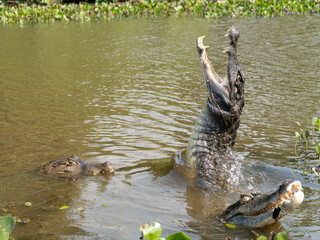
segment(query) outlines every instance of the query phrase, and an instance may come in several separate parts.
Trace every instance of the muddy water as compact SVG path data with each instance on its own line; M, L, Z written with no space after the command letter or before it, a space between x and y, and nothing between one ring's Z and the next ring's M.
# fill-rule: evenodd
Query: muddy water
M319 15L307 16L297 16L268 19L232 19L212 20L188 18L148 19L133 19L108 23L64 24L13 26L0 26L1 45L0 50L0 192L1 214L12 214L23 220L29 219L31 223L18 223L13 233L14 239L139 239L139 224L158 220L162 225L164 237L176 231L184 231L193 239L255 238L249 229L228 229L216 219L217 214L237 199L239 192L253 190L270 191L287 178L296 178L302 181L306 197L304 202L298 210L282 219L280 223L257 231L265 235L272 231L285 230L292 239L320 239L320 184L311 176L301 176L301 167L297 166L293 150L295 121L309 126L312 116L319 116L320 74L320 48ZM225 57L222 51L226 45L225 32L233 23L242 31L239 43L239 60L246 74L246 105L244 110L235 148L237 157L241 162L244 180L233 192L205 190L197 188L188 177L188 171L171 163L175 153L185 148L193 126L203 105L206 90L194 42L198 36L206 35L205 44L210 45L209 54L219 73L223 76L225 69ZM117 167L114 175L81 178L76 181L48 177L38 173L39 168L48 161L72 154L76 154L88 163L111 161ZM31 202L32 206L28 208L24 206L24 202ZM58 209L65 205L70 207L64 210Z

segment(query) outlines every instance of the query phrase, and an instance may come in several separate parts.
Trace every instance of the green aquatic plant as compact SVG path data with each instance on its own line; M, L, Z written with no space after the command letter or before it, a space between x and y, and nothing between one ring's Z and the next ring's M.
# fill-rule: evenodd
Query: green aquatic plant
M147 240L191 240L191 238L182 232L178 232L171 235L165 238L161 238L162 231L160 223L156 222L150 222L153 224L147 224L147 223L140 226L141 235L140 240L146 239ZM265 235L260 235L256 232L252 230L253 235L254 235L257 240L269 240L267 239L276 240L287 240L287 233L285 232L281 232L275 233L271 232L269 237L263 236ZM233 225L231 228L236 228L236 225ZM226 237L225 239L231 239L227 237ZM226 226L230 228L227 224Z
M294 147L294 151L297 158L300 160L300 154L297 153L297 145L299 141L300 137L300 136L299 132L295 132L296 139Z
M279 240L286 240L287 238L287 233L285 232L280 232L275 236L276 237L272 239Z
M268 239L275 240L287 240L287 233L283 231L284 232L280 232L276 234L276 233L271 232L269 237L267 237L263 235L259 235L257 232L253 231L251 232L256 236L256 240L270 240Z
M320 165L320 134L320 118L314 117L312 119L312 138L311 140L314 145L315 145L315 151L318 155L319 161L319 167ZM318 138L317 141L314 137L314 135L315 137L317 132L318 134Z
M320 164L320 143L317 143L316 147L315 145L315 150L318 155L319 161L319 166Z
M295 138L296 138L294 146L294 150L295 154L299 161L300 160L304 160L305 164L309 160L313 160L317 159L319 160L319 164L317 167L313 166L312 165L311 169L319 178L320 167L320 119L317 117L313 117L311 123L311 127L307 128L308 129L303 129L301 124L297 122L298 128L299 126L299 131L295 131ZM298 152L298 147L299 143L301 145L300 148L303 149Z
M113 19L122 18L148 16L160 17L192 15L198 17L214 18L227 17L240 17L244 18L251 17L269 17L296 14L320 13L320 1L298 0L267 1L261 0L223 0L219 1L201 0L188 0L166 1L147 0L133 1L108 1L98 0L94 3L81 2L80 4L62 4L57 1L42 0L41 4L28 3L22 3L17 0L0 0L0 23L18 23L53 22L57 21L66 22L72 21L76 22L99 21L97 20L109 21Z
M10 216L2 216L0 219L0 239L3 240L8 240L10 235L13 230L15 226L16 221L15 218L14 218Z
M142 235L142 239L141 237L142 240L144 236L146 239L147 240L160 240L161 238L162 230L160 224L157 222L151 222L155 225L149 224L151 225L147 224L147 223L140 226L140 230Z
M147 223L140 226L140 230L142 235L140 238L140 239L153 240L190 240L192 239L185 234L181 232L175 233L171 235L166 238L161 238L162 231L160 223L156 222L151 222L154 224L147 224Z
M316 118L318 117L313 117L312 120L312 135L313 137L316 133L316 132L320 133L320 119Z
M300 139L304 141L305 143L305 153L307 156L308 152L308 144L310 134L308 129L304 130L303 130L301 125L298 121L297 124L299 127L299 132L295 132L296 138L295 151L296 155L300 160L300 155L301 153L298 155L296 151L297 144Z
M308 155L308 146L310 145L314 146L314 150L319 156L320 128L320 119L316 118L318 117L313 117L312 120L312 124L311 131L307 129L303 129L300 123L296 122L299 127L299 132L295 132L296 139L295 146L295 152L296 156L300 159L300 157L301 153L298 154L297 151L297 145L299 141L303 141L305 145L305 154Z

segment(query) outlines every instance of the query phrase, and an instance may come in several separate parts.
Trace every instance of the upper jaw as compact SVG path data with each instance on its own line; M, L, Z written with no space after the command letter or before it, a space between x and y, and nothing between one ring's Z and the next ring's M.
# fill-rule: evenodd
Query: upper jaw
M209 48L209 46L205 46L203 43L203 39L206 37L204 36L198 38L197 43L197 48L199 55L201 64L208 90L208 97L213 104L215 102L218 106L224 110L228 110L231 106L230 100L229 97L230 93L230 89L227 82L220 77L213 68L210 60L208 56L207 55L207 48Z

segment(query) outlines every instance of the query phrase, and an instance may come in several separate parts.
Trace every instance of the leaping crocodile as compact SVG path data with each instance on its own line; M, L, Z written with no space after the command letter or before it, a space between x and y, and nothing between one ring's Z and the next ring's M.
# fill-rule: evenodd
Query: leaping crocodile
M245 76L237 58L237 43L240 33L233 25L228 31L227 36L230 40L228 47L225 50L228 58L227 65L227 73L225 78L221 78L213 68L210 60L207 55L208 46L203 45L204 36L199 37L196 44L207 87L207 93L206 102L198 120L194 128L185 153L184 160L185 165L194 168L196 173L196 179L200 179L202 183L222 186L228 189L228 186L237 184L240 177L240 173L233 151L237 130L240 124L240 117L244 104L244 92ZM276 190L270 194L266 194L256 193L241 195L240 200L228 207L225 212L221 215L221 220L231 223L253 227L261 227L274 222L301 204L304 197L300 181L296 180L287 180Z
M223 185L227 185L234 184L239 177L238 169L234 158L233 147L240 122L240 117L244 104L244 90L245 76L238 62L236 48L237 50L237 43L240 33L235 27L231 27L227 35L231 38L229 45L225 50L228 56L227 70L227 74L225 78L221 78L212 67L211 62L207 55L207 50L208 46L204 46L203 42L204 36L197 39L197 48L208 91L205 105L195 126L188 144L185 156L185 164L188 166L195 166L196 171L199 179L206 180L207 183Z

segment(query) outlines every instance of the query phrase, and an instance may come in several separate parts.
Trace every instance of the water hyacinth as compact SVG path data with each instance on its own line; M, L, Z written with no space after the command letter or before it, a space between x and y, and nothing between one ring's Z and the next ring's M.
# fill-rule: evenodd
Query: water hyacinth
M4 23L47 22L53 22L57 21L68 22L70 21L81 22L102 20L107 21L117 18L137 17L146 16L165 17L173 15L178 16L190 15L198 17L214 18L225 17L268 17L295 14L307 14L320 12L320 0L287 0L277 1L255 0L219 0L215 1L201 0L193 0L165 1L145 0L126 2L97 2L94 4L85 3L75 4L61 4L57 3L47 4L34 4L30 5L26 4L16 4L10 5L0 1L0 22Z

